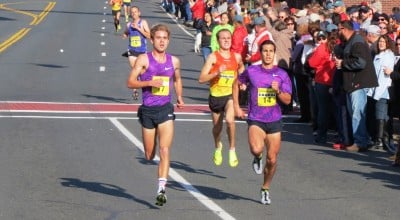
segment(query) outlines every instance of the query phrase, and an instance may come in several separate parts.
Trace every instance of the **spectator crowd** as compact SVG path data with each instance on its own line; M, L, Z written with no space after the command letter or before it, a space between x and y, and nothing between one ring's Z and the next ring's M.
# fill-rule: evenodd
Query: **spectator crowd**
M228 29L232 34L232 51L240 54L246 67L260 63L259 47L265 40L272 40L276 45L276 57L274 63L289 74L293 86L292 100L289 105L282 105L283 114L292 112L294 107L299 106L301 117L294 123L309 123L313 126L314 144L325 145L331 142L333 148L350 152L359 152L375 149L381 149L387 151L396 164L400 164L400 154L392 136L397 132L393 123L400 115L400 39L400 7L393 7L391 14L383 13L380 1L361 1L356 5L348 5L342 0L328 0L304 5L302 9L289 8L285 1L273 5L267 0L255 1L251 8L242 6L238 0L163 0L162 4L166 10L186 25L196 30L196 46L202 54L204 60L219 47L216 37L217 32L222 29ZM337 134L333 139L327 134L333 129Z

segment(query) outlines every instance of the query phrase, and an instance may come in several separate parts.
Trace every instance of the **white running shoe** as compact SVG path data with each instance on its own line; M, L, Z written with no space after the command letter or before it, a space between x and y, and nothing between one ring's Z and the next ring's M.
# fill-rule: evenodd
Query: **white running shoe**
M253 165L253 169L255 173L259 175L263 173L263 167L262 158L262 154L260 157L256 157L255 155L252 165Z
M267 189L261 189L261 203L265 205L267 205L271 204L271 200L269 196L269 190Z

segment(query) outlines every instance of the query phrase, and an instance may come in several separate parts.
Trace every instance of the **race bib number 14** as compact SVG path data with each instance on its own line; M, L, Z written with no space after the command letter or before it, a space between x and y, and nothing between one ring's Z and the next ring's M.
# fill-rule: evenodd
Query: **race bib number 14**
M276 105L276 92L271 88L258 88L258 101L257 99L258 106L268 107Z

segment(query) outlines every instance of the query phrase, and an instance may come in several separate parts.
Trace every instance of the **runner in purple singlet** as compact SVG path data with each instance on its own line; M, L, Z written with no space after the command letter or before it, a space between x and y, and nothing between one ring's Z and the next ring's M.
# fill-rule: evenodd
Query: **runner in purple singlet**
M266 40L261 44L260 49L262 64L257 65L253 65L243 72L234 83L233 88L233 95L235 111L236 115L241 118L245 117L243 110L239 107L239 89L249 88L249 92L248 115L247 119L248 127L248 140L251 152L254 155L253 166L254 171L258 174L264 173L264 177L263 184L261 188L261 204L270 204L269 188L277 166L277 156L279 152L281 143L281 135L282 125L281 120L282 116L280 106L278 102L285 104L289 104L291 100L292 87L290 79L287 73L282 69L273 65L275 57L276 46L272 41ZM267 154L265 167L262 166L262 155L265 145Z
M166 53L170 38L170 31L166 25L159 24L155 26L150 30L151 42L153 46L153 51L139 55L131 72L128 81L128 87L132 89L142 89L142 98L143 102L138 111L138 115L139 121L142 126L142 134L146 160L153 160L155 156L157 141L159 142L159 152L160 160L158 168L158 186L156 204L161 206L166 202L167 198L165 192L170 163L170 150L172 143L174 132L174 122L175 117L173 104L171 103L173 88L174 86L177 99L177 108L183 108L184 103L182 97L182 83L180 69L180 60L176 57Z

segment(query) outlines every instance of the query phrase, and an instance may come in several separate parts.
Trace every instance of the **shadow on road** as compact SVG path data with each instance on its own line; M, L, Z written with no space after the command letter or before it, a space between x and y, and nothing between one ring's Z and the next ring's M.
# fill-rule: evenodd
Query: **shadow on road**
M67 68L67 66L66 66L51 64L36 63L32 63L30 64L42 67L53 68Z
M394 189L400 190L400 183L399 181L400 177L400 173L397 167L390 166L391 162L387 158L387 153L385 152L370 151L363 153L351 153L343 151L328 150L318 149L313 149L312 151L318 152L329 155L337 157L350 159L360 161L359 166L367 166L374 169L381 170L383 171L367 172L363 172L359 170L342 170L342 172L359 175L367 179L373 179L382 180L382 182L387 183L386 187Z
M191 173L206 175L215 177L217 178L226 179L226 177L218 175L215 175L214 173L207 170L201 169L195 169L193 168L188 164L178 161L171 161L170 163L170 167L174 169L181 170ZM146 160L145 158L141 157L136 157L139 163L146 165L156 165L159 164L152 160Z
M127 193L126 194L126 190L122 188L115 185L105 183L97 182L93 182L81 181L80 179L74 178L59 178L64 182L61 182L61 185L65 187L69 187L78 188L84 189L88 191L99 193L116 197L126 198L126 199L135 201L146 206L151 209L158 209L158 207L144 200L140 199L137 198Z
M225 200L229 199L232 200L242 200L251 201L257 203L260 201L240 196L222 191L221 189L209 187L208 186L192 185L186 185L175 181L171 181L167 183L169 187L180 191L193 191L193 188L197 189L200 192L207 197L211 199Z
M85 94L80 94L83 96L87 98L92 98L100 100L110 101L119 103L130 104L129 100L127 99L121 99L110 97L105 96L101 96Z

